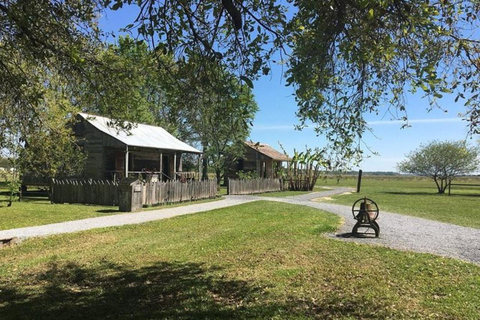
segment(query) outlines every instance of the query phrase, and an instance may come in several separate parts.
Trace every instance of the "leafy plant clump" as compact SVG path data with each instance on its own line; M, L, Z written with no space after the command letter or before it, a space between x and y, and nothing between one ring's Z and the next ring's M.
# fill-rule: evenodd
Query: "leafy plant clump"
M299 152L294 149L294 155L286 170L286 180L288 185L288 189L294 191L312 191L323 169L330 168L330 161L325 160L323 150L307 148L305 152Z

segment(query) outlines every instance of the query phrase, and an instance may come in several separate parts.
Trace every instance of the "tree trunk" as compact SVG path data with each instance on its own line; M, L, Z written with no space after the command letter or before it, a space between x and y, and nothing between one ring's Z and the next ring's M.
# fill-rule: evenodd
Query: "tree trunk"
M437 177L434 177L435 182L437 186L438 192L440 194L444 194L446 189L448 185L447 183L444 183L444 179L438 179ZM440 182L438 181L440 180Z
M441 194L441 188L438 181L437 176L433 176L433 178L437 187L438 193Z

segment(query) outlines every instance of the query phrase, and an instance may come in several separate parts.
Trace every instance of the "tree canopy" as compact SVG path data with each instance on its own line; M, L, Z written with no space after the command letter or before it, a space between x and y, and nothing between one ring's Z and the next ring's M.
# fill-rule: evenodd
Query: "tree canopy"
M480 151L479 147L468 147L464 141L434 141L421 146L407 155L407 159L398 164L398 169L402 172L431 177L435 182L439 193L444 193L446 189L450 184L454 178L460 175L470 173L478 169L480 162L478 158Z
M443 94L452 94L465 105L464 117L468 122L472 133L480 133L479 78L480 40L477 35L479 3L475 1L424 0L271 0L185 0L179 1L157 0L92 0L42 1L11 0L0 3L0 97L17 101L15 108L21 110L30 109L43 95L41 90L31 91L28 84L36 79L24 71L23 66L29 63L46 70L54 70L71 84L82 81L82 85L71 85L72 89L91 90L108 103L108 80L118 71L113 64L104 64L98 57L97 49L101 33L96 18L107 8L114 11L127 4L139 6L139 14L135 21L127 22L125 28L147 42L153 51L171 56L175 63L184 64L194 57L201 57L204 65L215 62L250 86L260 75L269 73L273 63L284 63L286 68L287 83L295 88L300 128L312 121L318 134L326 136L331 148L343 159L361 158L360 141L368 127L363 115L367 113L385 114L408 121L405 92L424 92L434 107ZM122 106L109 104L108 112L115 117L126 113ZM207 69L199 67L196 72L200 79L202 71L208 79Z

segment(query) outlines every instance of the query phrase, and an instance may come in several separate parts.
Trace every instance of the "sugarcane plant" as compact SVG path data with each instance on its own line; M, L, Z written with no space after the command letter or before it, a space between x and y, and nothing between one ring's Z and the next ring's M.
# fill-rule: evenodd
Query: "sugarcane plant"
M330 161L325 159L323 156L323 150L317 148L313 149L307 147L304 152L299 152L295 149L291 162L288 164L286 176L286 180L289 190L300 191L309 191L313 190L317 180L322 172L330 169Z

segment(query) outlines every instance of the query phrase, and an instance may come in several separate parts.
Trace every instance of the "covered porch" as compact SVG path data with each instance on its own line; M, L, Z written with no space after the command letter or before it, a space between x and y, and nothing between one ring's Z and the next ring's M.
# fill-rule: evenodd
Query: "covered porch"
M141 176L145 179L152 175L157 175L160 181L175 180L198 180L201 175L201 154L194 154L193 160L194 160L195 170L190 169L186 172L183 171L183 162L184 158L187 153L173 150L159 150L130 146L126 145L124 150L113 148L106 148L105 153L105 171L107 179L118 180L127 177L136 177Z

